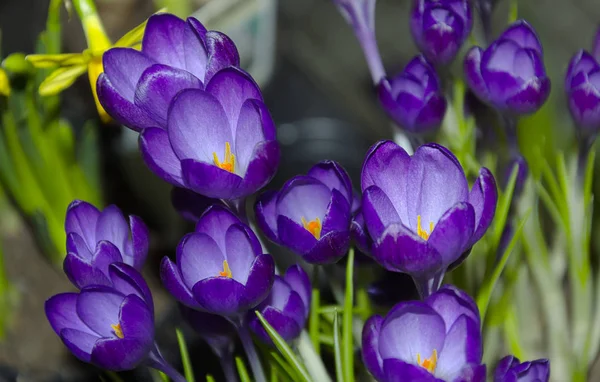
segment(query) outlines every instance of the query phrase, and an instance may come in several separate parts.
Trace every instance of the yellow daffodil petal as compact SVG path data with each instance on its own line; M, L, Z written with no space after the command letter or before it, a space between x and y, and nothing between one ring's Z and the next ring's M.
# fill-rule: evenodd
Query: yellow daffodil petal
M78 65L69 67L59 68L52 72L41 84L39 90L39 94L43 96L49 96L58 94L73 84L78 77L87 71L87 65Z
M9 79L6 73L3 69L0 68L0 95L7 96L11 95L10 94L10 89L11 91Z
M34 67L39 68L48 68L56 66L65 67L86 64L89 59L90 58L81 53L67 53L65 54L55 54L51 55L41 54L32 54L26 56L26 60L30 62Z
M101 56L95 57L89 62L88 67L88 75L92 92L95 102L98 113L101 119L105 123L111 122L111 118L102 106L98 99L97 90L96 86L98 77L103 71L102 57Z

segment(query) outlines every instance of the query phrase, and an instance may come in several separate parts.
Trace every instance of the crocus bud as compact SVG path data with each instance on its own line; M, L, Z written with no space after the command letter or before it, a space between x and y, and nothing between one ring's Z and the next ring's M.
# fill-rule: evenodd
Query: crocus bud
M464 62L465 80L476 95L483 101L503 112L515 114L530 114L538 110L546 101L550 92L550 79L547 77L543 61L543 53L541 44L535 30L526 22L522 20L514 23L506 29L502 35L485 50L479 47L474 47L468 52Z
M411 31L414 39L419 49L429 61L437 65L444 65L450 63L454 58L471 31L473 22L469 1L465 0L415 0L411 17Z
M279 276L275 276L275 280L269 296L256 308L285 341L291 341L297 338L300 334L306 323L310 309L311 295L311 287L309 277L300 265L294 265L287 270L283 277ZM253 310L248 313L248 319L249 325L253 332L265 343L272 344L272 341Z
M266 298L272 285L274 276L274 263L271 255L263 254L260 242L251 229L229 210L219 205L214 205L205 212L197 223L195 232L184 236L177 248L177 263L173 262L166 256L161 263L161 279L166 288L178 301L191 308L237 319Z
M444 117L447 105L440 86L440 81L436 72L424 56L420 55L409 62L402 72L391 78L384 77L378 85L378 94L381 105L390 118L401 128L412 133L424 133L432 131L439 127Z
M483 350L479 311L473 299L464 292L452 286L446 286L422 301L413 301L401 302L391 309L385 318L378 315L371 317L365 324L362 335L362 353L365 366L378 382L409 381L441 381L456 382L461 381L484 382L486 377L485 366L481 364Z
M337 261L346 254L350 241L351 205L353 198L351 182L345 170L337 162L325 161L316 165L305 175L297 176L288 181L279 192L267 192L260 196L255 207L258 225L269 239L292 250L308 262L316 264L332 263Z
M500 360L496 368L494 375L494 382L548 382L550 375L550 362L546 359L541 359L533 361L523 362L521 363L518 358L509 355Z
M580 50L572 59L567 70L565 81L565 89L568 101L569 110L578 127L580 132L583 137L590 137L595 135L600 129L600 66L597 60L590 54L584 50Z
M75 200L68 207L65 220L65 231L67 235L67 252L63 266L65 272L70 281L80 289L88 285L111 285L108 273L109 264L116 262L123 262L140 271L147 257L149 240L147 227L139 217L131 215L128 223L119 208L113 205L107 207L101 213L95 206L83 201Z

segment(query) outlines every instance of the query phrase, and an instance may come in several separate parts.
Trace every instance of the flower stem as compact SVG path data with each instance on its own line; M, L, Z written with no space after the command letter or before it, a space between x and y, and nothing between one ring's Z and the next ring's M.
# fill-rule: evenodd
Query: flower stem
M428 297L439 289L442 281L444 277L445 271L441 271L443 272L439 272L430 278L423 279L412 277L415 284L419 294L422 300L426 299Z
M238 199L225 201L227 205L244 223L248 224L248 219L246 211L246 197Z
M238 378L236 372L235 373L236 368L234 362L233 354L229 352L224 352L226 353L219 356L219 361L221 365L225 378L227 382L238 382Z
M242 323L237 326L239 336L245 351L249 362L256 382L266 382L266 380L262 365L259 358L255 347L250 334L248 330L247 326Z
M181 374L166 361L161 355L156 343L154 349L150 353L146 361L146 366L147 366L160 371L167 375L173 382L186 382L185 377Z

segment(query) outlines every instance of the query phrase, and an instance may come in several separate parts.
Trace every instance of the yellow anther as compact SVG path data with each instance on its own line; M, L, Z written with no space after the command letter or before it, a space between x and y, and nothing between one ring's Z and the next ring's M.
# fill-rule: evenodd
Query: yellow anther
M111 327L113 330L116 336L121 339L124 338L124 337L120 323L116 323L118 324L112 324Z
M232 273L229 267L227 260L224 260L223 263L223 271L219 272L219 276L223 277L232 278Z
M429 223L429 232L422 228L421 221L421 217L419 214L417 217L417 234L422 238L427 241L429 237L433 231L434 227L434 223L432 222Z
M434 349L432 354L431 357L423 360L421 360L421 357L419 353L417 353L417 363L422 367L429 371L431 374L435 371L437 364L438 354L437 356L437 351Z
M312 234L317 240L320 239L321 235L322 225L319 218L318 217L313 220L309 221L307 221L303 216L301 219L304 228Z
M225 142L225 152L224 161L221 163L216 152L213 152L213 156L214 164L218 167L229 172L233 173L235 169L235 155L231 151L231 146L229 142Z

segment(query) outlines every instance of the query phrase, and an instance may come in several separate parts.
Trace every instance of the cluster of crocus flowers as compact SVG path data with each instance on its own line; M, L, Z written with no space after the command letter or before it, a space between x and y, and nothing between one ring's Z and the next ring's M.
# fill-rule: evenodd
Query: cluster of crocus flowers
M229 200L242 198L259 190L273 177L279 162L279 153L274 124L264 103L260 89L249 74L240 69L237 48L227 36L219 32L209 31L196 19L188 18L186 22L168 13L151 16L147 24L140 51L128 48L111 49L103 55L104 73L98 78L98 93L100 101L111 116L129 128L140 132L139 143L143 158L150 169L164 180L176 186L186 188L208 197Z
M255 207L258 225L269 239L290 249L302 257L305 261L315 264L334 263L345 255L348 250L350 242L350 230L352 206L354 202L354 197L351 183L347 173L340 165L332 161L326 161L318 164L309 170L308 174L296 176L287 182L280 191L266 192L260 196Z
M463 169L454 155L448 149L436 144L427 144L418 148L412 157L403 149L391 141L383 141L374 145L367 154L361 176L361 188L363 192L362 212L367 230L373 241L372 256L388 270L410 274L424 298L438 288L446 270L457 263L485 233L495 214L497 195L495 180L488 169L482 168L479 176L470 191Z

